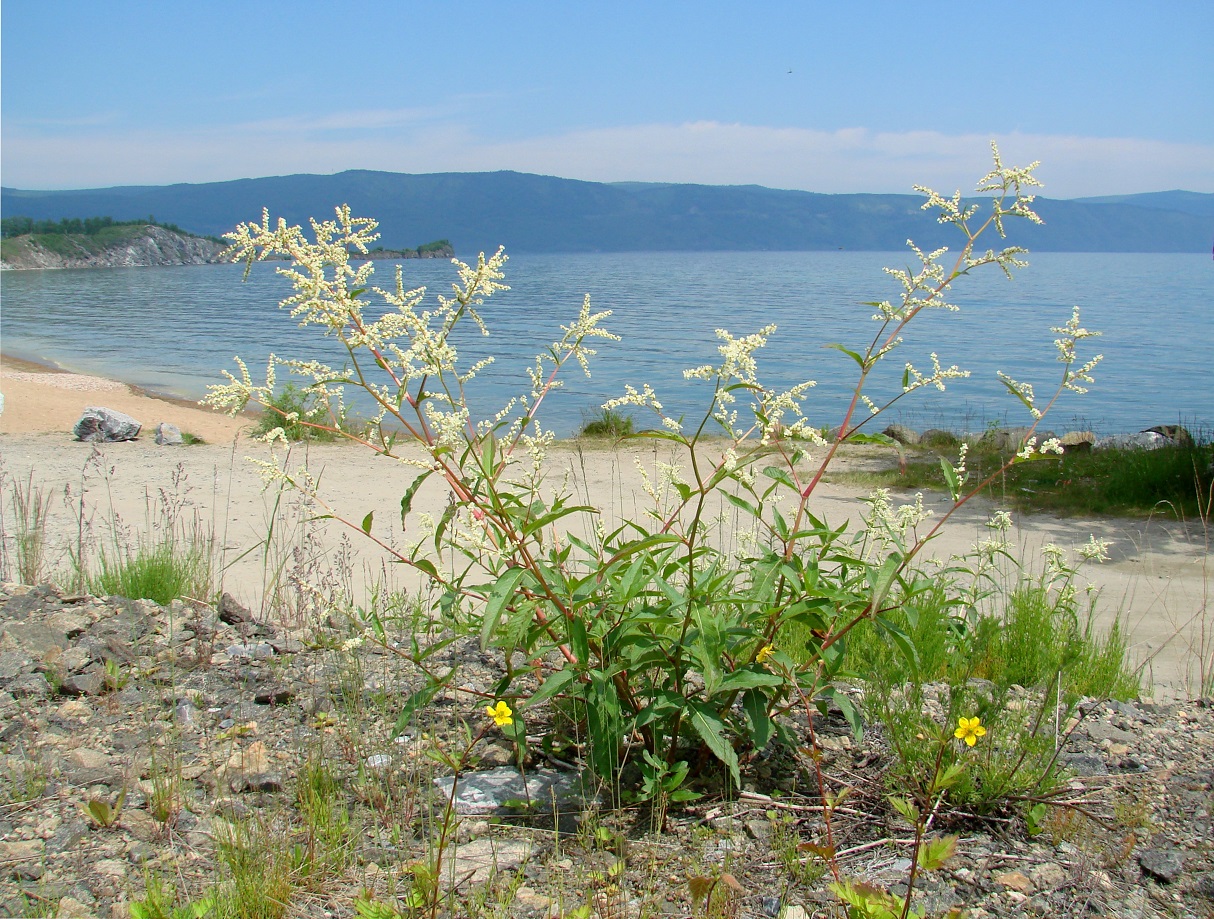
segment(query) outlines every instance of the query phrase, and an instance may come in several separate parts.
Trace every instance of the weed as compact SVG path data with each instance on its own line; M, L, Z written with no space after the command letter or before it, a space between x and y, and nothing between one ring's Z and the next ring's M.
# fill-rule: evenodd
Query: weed
M103 828L111 827L119 820L126 797L127 791L124 787L115 800L100 798L91 798L81 804L81 809L99 826Z
M291 854L286 827L264 820L251 820L229 823L216 819L216 843L220 858L228 874L215 893L216 915L235 919L283 919L292 901Z
M7 483L11 489L9 500L15 529L12 535L15 575L22 584L33 585L41 582L46 563L46 530L52 496L34 483L32 469L25 482L9 481L6 475L0 474L0 492ZM5 535L0 524L0 537Z
M39 760L30 758L24 755L10 755L3 758L3 767L0 771L0 805L20 804L37 800L45 793L49 783L50 773L47 767Z

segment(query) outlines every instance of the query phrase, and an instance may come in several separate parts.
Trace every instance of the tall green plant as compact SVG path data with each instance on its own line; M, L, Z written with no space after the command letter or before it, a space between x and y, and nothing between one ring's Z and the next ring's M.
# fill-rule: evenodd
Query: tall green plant
M631 386L604 410L630 405L653 414L659 427L637 435L665 444L675 456L646 487L652 503L644 514L618 524L544 480L544 457L553 435L538 424L542 406L567 364L586 366L594 339L614 340L586 299L578 316L533 364L528 390L483 421L474 420L464 389L488 361L461 367L452 332L468 321L487 333L481 307L502 285L504 253L457 266L458 283L430 309L422 309L424 290L407 290L399 266L394 289L370 288L372 265L350 263L375 240L374 222L338 208L335 221L313 222L314 240L284 221L243 224L229 235L237 261L286 256L295 293L282 303L302 325L316 327L344 348L344 367L272 356L264 383L254 383L242 362L240 378L212 388L208 402L232 410L272 402L279 367L306 381L305 391L324 405L338 401L347 386L366 392L379 408L366 433L334 432L412 470L402 488L401 520L423 537L405 549L394 548L373 515L337 517L425 575L439 590L441 615L503 652L505 672L492 694L509 702L520 723L539 702L559 697L580 706L589 735L587 759L601 776L613 778L626 758L640 762L645 788L676 792L670 777L688 774L681 762L708 753L738 782L741 752L765 746L782 728L778 715L804 699L835 700L857 718L833 683L845 668L847 635L869 620L913 653L908 635L889 617L928 582L916 572L917 556L953 513L986 483L968 484L963 460L943 464L954 506L929 526L921 507L908 513L873 504L865 533L855 536L816 515L811 499L843 441L886 441L865 431L871 420L908 393L967 375L932 356L929 371L904 363L901 388L878 402L866 391L875 368L901 349L905 330L927 310L957 308L945 299L963 275L991 266L1008 274L1024 265L1020 247L978 250L978 240L989 232L1002 236L1008 218L1038 219L1031 207L1032 168L1004 167L996 149L994 168L977 185L985 206L925 190L926 204L963 237L959 252L912 250L916 267L887 270L902 286L897 300L872 302L876 333L860 350L832 344L857 365L854 393L832 440L824 440L802 410L814 382L775 391L761 383L755 358L775 326L739 338L720 330L720 362L687 370L707 391L703 412L689 419L669 416L649 385ZM1060 448L1055 441L1038 446L1036 428L1061 391L1082 390L1099 358L1079 364L1075 347L1088 336L1076 313L1054 332L1063 369L1051 400L1038 404L1032 385L1001 374L1007 388L1025 407L1032 421L1014 463ZM431 478L440 479L453 497L439 519L411 511L417 491ZM740 550L718 540L714 520L717 501L729 503L739 514ZM324 503L307 471L270 470ZM791 655L780 636L797 626L804 644ZM388 310L372 321L365 313L372 291ZM524 686L537 667L542 681L534 692Z

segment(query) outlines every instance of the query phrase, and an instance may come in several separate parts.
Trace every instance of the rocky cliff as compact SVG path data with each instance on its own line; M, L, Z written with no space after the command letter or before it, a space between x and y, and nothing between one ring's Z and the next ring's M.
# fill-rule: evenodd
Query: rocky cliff
M226 246L211 239L180 234L159 226L133 227L129 237L103 243L95 237L79 235L58 235L50 237L43 235L23 236L5 240L0 267L7 269L33 269L162 266L217 263Z

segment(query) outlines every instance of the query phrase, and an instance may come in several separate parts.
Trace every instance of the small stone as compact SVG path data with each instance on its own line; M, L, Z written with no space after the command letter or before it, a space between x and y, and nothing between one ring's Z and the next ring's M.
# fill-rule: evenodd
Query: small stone
M230 624L235 625L252 621L252 615L249 609L236 600L230 593L224 592L218 605L218 614L221 621Z
M490 838L479 838L461 847L456 851L451 876L475 885L487 882L495 876L517 870L531 856L532 844L527 840L497 840Z
M156 426L154 438L156 444L172 446L181 445L184 443L184 438L179 428L175 425L165 422L161 422Z
M1160 847L1147 850L1139 854L1139 865L1146 874L1164 883L1170 883L1178 877L1183 869L1183 858L1178 851L1170 847Z
M367 757L365 761L367 768L376 771L380 771L388 769L392 766L393 761L391 756L387 754L375 754Z
M1038 890L1052 890L1063 886L1070 877L1063 867L1055 863L1045 863L1034 868L1030 873L1033 882Z
M1016 871L1012 871L997 875L993 878L994 882L1019 893L1024 893L1033 890L1034 886L1032 880L1020 872Z
M1197 877L1192 888L1195 893L1208 899L1214 900L1214 873L1207 873Z

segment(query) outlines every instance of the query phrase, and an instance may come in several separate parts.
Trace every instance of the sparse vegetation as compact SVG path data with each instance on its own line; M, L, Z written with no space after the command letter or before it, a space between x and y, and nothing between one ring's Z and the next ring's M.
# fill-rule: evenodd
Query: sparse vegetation
M1199 514L1199 495L1208 493L1214 480L1214 444L1203 434L1190 442L1148 450L1111 448L1098 451L1070 451L1060 456L1038 455L1030 462L1007 465L1011 453L999 449L992 438L980 439L971 447L966 460L975 479L984 479L1000 470L983 491L992 499L1019 509L1067 515L1119 515L1144 516L1161 513L1179 519L1195 519ZM882 472L854 472L835 475L834 481L915 491L926 488L944 490L947 484L940 465L941 456L933 448L905 448L905 463ZM942 444L947 456L955 455L956 442Z

